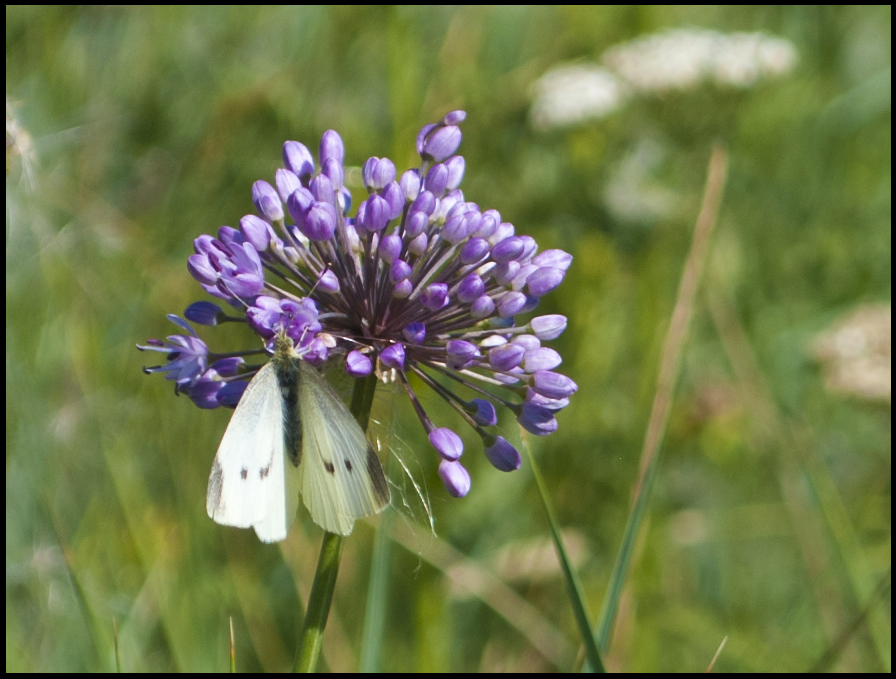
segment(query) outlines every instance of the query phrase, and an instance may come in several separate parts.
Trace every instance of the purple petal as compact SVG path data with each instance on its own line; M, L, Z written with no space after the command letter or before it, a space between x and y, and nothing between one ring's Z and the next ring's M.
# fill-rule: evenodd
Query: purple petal
M380 357L381 362L387 367L396 369L403 370L405 358L405 350L403 344L399 343L391 345L381 352Z
M426 334L425 324L418 322L414 322L409 324L403 329L402 333L409 343L416 344L420 344L424 341Z
M299 142L293 141L288 141L284 143L283 152L283 159L286 167L302 180L308 180L314 172L314 163L313 158L309 150L304 145Z
M480 276L475 273L471 273L464 278L457 289L457 298L464 303L470 303L479 297L485 291L485 285Z
M448 285L441 283L428 284L420 296L420 301L423 306L431 310L436 311L448 305L449 301L448 296Z
M359 351L355 350L350 352L346 357L345 368L347 374L354 378L358 378L367 376L372 372L373 368L372 362L369 357Z

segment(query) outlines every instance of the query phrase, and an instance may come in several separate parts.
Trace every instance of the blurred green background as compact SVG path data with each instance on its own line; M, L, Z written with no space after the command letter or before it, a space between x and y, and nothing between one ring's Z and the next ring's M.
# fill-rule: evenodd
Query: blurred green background
M726 636L716 671L802 671L836 650L830 670L890 670L891 459L889 398L891 19L890 7L119 8L7 7L7 205L6 668L13 671L107 671L113 668L113 620L117 622L124 670L209 671L227 668L228 616L233 616L238 669L278 671L290 667L301 606L306 602L322 532L303 513L283 547L261 545L252 532L218 527L203 510L208 471L230 412L201 412L160 377L140 373L158 357L135 351L134 344L175 332L165 318L204 296L184 267L193 239L252 212L251 182L274 177L284 139L300 140L314 150L326 128L338 129L354 167L371 155L392 157L400 170L415 164L413 139L422 125L464 108L465 197L501 214L545 248L562 247L576 257L565 283L538 310L568 315L570 328L554 344L580 388L554 436L533 441L594 617L600 609L627 517L665 336L699 206L712 142L730 150L728 182L685 349L647 523L639 539L606 664L622 671L703 671ZM405 399L393 398L395 419L383 429L386 445L405 461L431 502L435 536L408 480L389 466L397 488L388 615L381 660L384 671L568 670L574 666L578 636L529 468L504 475L487 465L475 437L466 437L473 489L463 501L449 498L435 475L436 460ZM631 96L606 115L566 126L532 126L533 83L548 70L568 62L597 63L608 48L647 34L683 26L766 33L790 41L799 59L788 72L737 88L706 80L685 90ZM819 334L869 303L885 311L886 388L871 394L828 384ZM325 638L324 661L331 670L356 670L374 530L361 523L349 541ZM228 328L202 332L213 350L247 345L252 339ZM453 417L432 398L426 406L444 423ZM506 417L502 428L518 441L515 423Z

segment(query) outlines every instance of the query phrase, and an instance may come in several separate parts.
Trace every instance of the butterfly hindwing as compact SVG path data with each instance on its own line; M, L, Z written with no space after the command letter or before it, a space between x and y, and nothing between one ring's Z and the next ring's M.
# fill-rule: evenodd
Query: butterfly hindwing
M381 511L389 503L389 490L379 461L362 430L345 405L319 373L303 361L299 361L302 385L300 389L298 406L302 414L302 452L300 469L301 489L305 504L315 522L329 532L345 535L350 534L355 520Z

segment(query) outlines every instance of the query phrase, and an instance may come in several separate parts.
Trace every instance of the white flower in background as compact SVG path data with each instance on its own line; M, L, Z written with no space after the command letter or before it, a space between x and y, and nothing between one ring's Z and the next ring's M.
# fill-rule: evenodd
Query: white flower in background
M813 356L822 363L826 387L830 392L847 394L870 400L891 401L891 305L863 305L839 320L815 338L812 347Z
M617 109L622 101L622 93L618 79L605 69L593 64L581 63L557 67L547 72L531 85L530 93L533 103L530 114L533 127L543 130L574 125L581 122L605 117Z
M748 88L763 78L783 75L791 71L797 63L797 50L790 41L760 33L723 33L700 29L675 29L663 32L647 35L611 48L604 53L603 63L622 78L632 90L645 93L692 89L702 82L713 82L718 85Z

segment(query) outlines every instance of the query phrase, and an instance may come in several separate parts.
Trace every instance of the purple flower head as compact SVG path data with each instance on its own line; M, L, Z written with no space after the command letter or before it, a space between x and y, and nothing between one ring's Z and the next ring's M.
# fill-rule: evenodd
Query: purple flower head
M510 409L523 429L542 437L558 429L558 413L568 405L578 386L570 378L555 372L562 360L558 351L543 345L563 333L568 319L557 314L528 317L540 299L562 284L573 257L557 248L540 251L533 237L520 233L495 210L468 200L460 188L466 168L459 151L464 111L453 111L421 130L415 143L422 162L400 174L390 158L372 157L365 160L360 174L368 193L352 213L345 168L346 151L341 137L332 129L323 134L315 158L304 144L290 140L283 145L283 167L252 185L254 213L241 218L238 229L226 226L195 239L187 270L218 303L196 302L184 314L192 321L208 328L225 322L242 323L270 348L285 331L303 360L316 364L338 361L352 379L375 375L401 384L437 456L440 476L449 494L462 498L472 487L469 472L457 461L464 449L459 428L442 426L435 413L428 413L416 391L427 388L454 409L459 422L477 433L488 460L500 471L519 469L520 457L513 445L495 433L499 408ZM262 345L212 355L187 322L172 316L181 333L139 347L164 353L168 362L146 371L163 373L200 407L235 406L258 366L243 359ZM349 167L362 161L349 158Z

